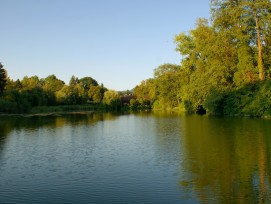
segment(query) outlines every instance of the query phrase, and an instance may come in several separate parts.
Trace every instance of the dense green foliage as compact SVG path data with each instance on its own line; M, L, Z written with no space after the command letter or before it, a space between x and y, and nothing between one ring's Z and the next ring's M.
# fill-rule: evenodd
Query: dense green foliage
M154 70L154 77L143 82L135 88L135 95L139 103L148 100L155 109L170 109L174 108L182 111L195 112L206 111L211 114L247 115L254 116L261 116L266 114L270 114L271 108L270 89L271 55L271 5L270 0L211 0L211 23L206 19L199 19L196 23L196 27L188 33L181 33L175 37L176 49L180 54L182 58L181 65L164 64Z
M79 79L72 75L68 86L54 75L51 75L43 79L41 79L37 76L30 77L26 76L21 80L14 81L7 77L6 71L1 64L0 86L1 84L0 107L0 112L5 113L22 113L44 111L59 111L80 110L101 108L103 109L116 110L120 109L121 104L120 95L117 91L107 90L102 83L100 86L97 81L90 77L86 77ZM47 106L53 107L51 109Z

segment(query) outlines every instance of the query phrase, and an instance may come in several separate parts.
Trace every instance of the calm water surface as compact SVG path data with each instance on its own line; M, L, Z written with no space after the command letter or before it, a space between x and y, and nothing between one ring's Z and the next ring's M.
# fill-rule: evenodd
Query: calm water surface
M108 114L77 115L46 117L0 117L0 203L168 203L270 203L271 197L271 120L267 120L255 118L224 118L201 116L183 116L175 114L149 113L118 115Z

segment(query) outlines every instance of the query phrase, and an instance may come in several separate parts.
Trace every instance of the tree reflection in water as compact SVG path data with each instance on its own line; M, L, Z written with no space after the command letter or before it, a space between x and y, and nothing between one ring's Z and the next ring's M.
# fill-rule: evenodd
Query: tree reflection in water
M183 188L192 188L197 194L201 202L207 202L216 201L216 203L270 203L271 165L271 142L269 121L261 119L241 118L225 118L189 116L182 119L184 129L182 134L184 146L183 179L180 183Z

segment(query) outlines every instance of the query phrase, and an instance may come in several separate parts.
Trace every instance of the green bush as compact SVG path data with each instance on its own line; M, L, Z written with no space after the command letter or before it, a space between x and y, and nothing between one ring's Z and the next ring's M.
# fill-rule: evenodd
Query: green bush
M231 115L254 116L262 116L270 113L271 107L271 80L267 80L263 82L259 82L253 85L248 85L240 89L233 91L228 94L227 95L224 100L224 109L223 111L225 115Z
M207 98L204 103L203 106L207 113L213 115L219 115L223 114L224 103L225 97L224 99L224 94L223 94L218 91L213 90L211 93Z

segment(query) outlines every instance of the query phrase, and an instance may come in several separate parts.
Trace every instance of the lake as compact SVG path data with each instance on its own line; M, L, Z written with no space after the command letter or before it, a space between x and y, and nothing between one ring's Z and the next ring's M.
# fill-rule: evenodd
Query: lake
M170 113L145 113L131 114L93 113L86 115L75 115L40 117L0 117L0 203L106 203L243 203L270 203L271 197L271 120L255 118L216 117L193 115L182 115Z

